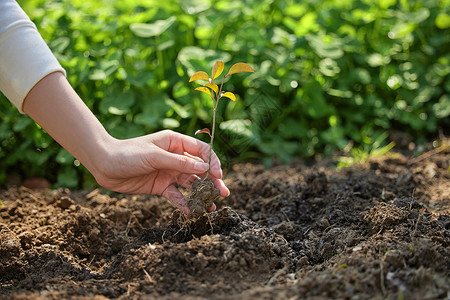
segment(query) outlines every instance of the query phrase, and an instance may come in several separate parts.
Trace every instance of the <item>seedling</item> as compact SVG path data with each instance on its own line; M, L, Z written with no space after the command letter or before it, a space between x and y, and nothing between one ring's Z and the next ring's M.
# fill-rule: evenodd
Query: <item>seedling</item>
M214 81L216 79L222 74L224 67L224 63L221 61L216 61L212 69L211 74L211 78L207 73L203 71L199 71L193 74L190 79L189 82L200 80L204 80L208 82L201 87L197 87L195 90L208 94L211 97L213 105L213 118L212 129L206 128L195 131L195 135L201 133L205 133L210 136L208 164L210 164L212 150L213 146L215 130L217 108L220 100L224 97L236 102L236 96L231 92L226 92L222 90L225 78L231 75L236 73L247 72L254 72L250 65L243 63L237 63L232 66L226 75L223 76L220 84L220 88ZM206 177L208 179L210 170L208 169Z
M208 179L210 174L210 165L214 139L216 123L216 114L219 101L224 97L236 102L236 96L231 92L222 91L225 78L235 73L248 72L254 72L252 68L246 63L236 63L230 68L227 74L222 76L220 87L216 84L214 82L222 73L224 69L224 63L221 61L216 61L212 69L210 77L205 71L199 71L193 74L190 79L189 82L200 80L208 82L202 86L195 89L196 90L207 94L211 97L213 106L213 120L211 130L208 128L201 129L196 131L195 134L204 133L210 135L208 162L209 167L204 179L194 182L190 196L188 198L188 205L191 212L190 217L194 218L198 217L208 210L213 204L215 200L219 197L220 193L214 186L213 182Z

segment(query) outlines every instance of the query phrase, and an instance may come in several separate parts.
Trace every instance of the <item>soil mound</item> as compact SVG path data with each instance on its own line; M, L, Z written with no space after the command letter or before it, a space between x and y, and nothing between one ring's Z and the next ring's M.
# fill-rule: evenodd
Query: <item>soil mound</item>
M377 159L339 171L331 161L312 163L298 162L266 169L258 165L237 165L225 176L232 196L217 201L217 211L188 220L166 202L160 197L120 195L100 190L89 191L51 190L32 190L22 187L10 187L0 191L0 278L0 299L35 299L104 298L125 299L133 298L158 299L330 299L339 298L372 299L447 299L450 295L450 191L449 150L419 161L397 154Z

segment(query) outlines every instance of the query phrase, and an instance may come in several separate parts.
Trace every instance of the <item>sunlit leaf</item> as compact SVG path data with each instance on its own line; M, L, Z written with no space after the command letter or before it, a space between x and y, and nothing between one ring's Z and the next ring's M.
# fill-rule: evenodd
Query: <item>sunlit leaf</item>
M1 210L4 206L3 202L1 200L0 202L0 208Z
M444 13L439 13L441 14L438 14L435 20L435 22L436 26L440 29L446 29L450 27L450 17L448 14Z
M209 81L209 76L206 72L202 71L197 71L199 72L194 73L191 77L189 81L190 82L198 80L205 80Z
M195 136L196 135L200 133L207 133L210 137L211 135L210 130L207 128L203 128L205 129L198 130L195 132Z
M245 72L254 72L254 71L251 67L251 66L245 63L236 63L231 67L229 71L225 77L232 74L236 73Z
M173 16L165 20L159 20L155 22L150 24L144 23L135 23L130 25L130 29L135 35L139 37L146 38L160 35L164 32L175 22L176 18L177 17Z
M232 100L232 101L236 101L236 97L233 93L229 92L225 92L222 96L222 97L226 97Z
M219 76L222 72L224 68L224 63L221 61L216 61L212 69L211 75L213 80Z
M199 87L195 89L195 90L203 92L211 96L212 96L211 92L208 88L204 87Z
M209 83L205 84L205 86L210 88L217 94L219 89L217 85L213 83Z

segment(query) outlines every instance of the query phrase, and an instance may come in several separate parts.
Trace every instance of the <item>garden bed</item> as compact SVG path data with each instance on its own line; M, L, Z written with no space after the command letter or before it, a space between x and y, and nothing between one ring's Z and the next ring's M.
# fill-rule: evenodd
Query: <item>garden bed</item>
M320 299L324 298L371 299L448 299L450 287L450 187L449 154L448 150L422 160L413 160L400 154L373 159L363 165L355 165L338 172L330 161L311 163L295 162L266 169L258 165L237 165L225 175L232 196L218 201L217 211L188 223L161 197L113 194L101 191L39 190L16 187L1 190L0 198L4 206L0 210L0 299L44 299L95 298L198 299Z

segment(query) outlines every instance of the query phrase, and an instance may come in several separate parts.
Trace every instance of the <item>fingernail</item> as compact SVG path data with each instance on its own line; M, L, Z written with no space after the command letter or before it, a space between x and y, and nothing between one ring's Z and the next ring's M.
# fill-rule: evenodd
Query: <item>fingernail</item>
M194 170L200 172L206 172L208 169L208 164L203 162L195 162L194 165Z

